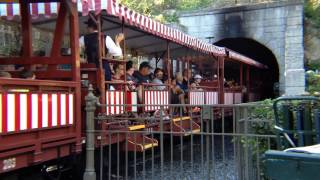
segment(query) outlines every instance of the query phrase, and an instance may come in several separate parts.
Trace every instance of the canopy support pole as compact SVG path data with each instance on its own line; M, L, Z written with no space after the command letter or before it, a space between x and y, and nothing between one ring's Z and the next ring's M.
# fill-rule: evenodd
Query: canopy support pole
M75 109L79 110L80 108L81 110L81 93L80 80L81 82L80 75L80 60L79 39L79 29L78 27L79 23L76 4L72 3L71 7L74 15L70 15L70 21L69 19L70 27L70 38L71 57L72 73L72 80L78 82L78 86L75 90ZM77 120L76 125L77 137L76 148L76 152L81 152L82 148L81 130L82 131L80 120L81 120L81 112L77 112L75 115L75 119Z
M31 57L33 52L32 47L32 27L30 13L29 3L23 0L20 0L21 9L20 7L21 15L21 20L22 38L22 42L23 52L22 57L26 58L30 58Z
M219 104L224 104L224 93L225 95L224 90L224 59L225 61L224 57L218 57L218 70L219 68L218 72L219 86Z
M247 92L247 102L251 101L250 100L250 87L251 89L250 84L250 67L248 64L246 67L246 84L247 88L246 86Z

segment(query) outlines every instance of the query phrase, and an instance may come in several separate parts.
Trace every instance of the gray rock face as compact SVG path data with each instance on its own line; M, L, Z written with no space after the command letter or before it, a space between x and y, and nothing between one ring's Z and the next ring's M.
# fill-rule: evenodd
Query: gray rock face
M181 24L187 28L187 33L202 39L207 39L207 37L214 37L214 42L217 42L223 39L230 38L245 38L252 39L268 48L273 53L277 60L279 67L280 94L294 95L303 94L305 90L304 59L303 21L303 1L299 0L292 0L292 1L276 3L269 3L250 6L243 6L228 8L189 13L187 14L181 14L179 19ZM310 40L314 44L320 44L320 41Z

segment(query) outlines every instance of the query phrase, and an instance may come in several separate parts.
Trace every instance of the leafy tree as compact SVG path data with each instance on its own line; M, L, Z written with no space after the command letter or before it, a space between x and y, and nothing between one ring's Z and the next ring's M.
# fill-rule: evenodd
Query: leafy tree
M317 27L320 27L320 0L308 0L307 2L306 0L305 7L305 17L309 19L313 22L314 22Z
M177 10L178 11L184 11L197 9L205 7L211 4L215 0L121 0L120 2L128 7L148 16L152 17L162 22L178 22Z

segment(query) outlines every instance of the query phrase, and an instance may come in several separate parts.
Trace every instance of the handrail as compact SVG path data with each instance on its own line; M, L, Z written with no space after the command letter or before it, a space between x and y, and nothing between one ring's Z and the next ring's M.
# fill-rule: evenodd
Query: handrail
M33 80L29 79L11 78L0 78L0 85L15 85L32 86L44 86L61 87L76 87L80 85L80 83L73 81L63 81L45 80Z

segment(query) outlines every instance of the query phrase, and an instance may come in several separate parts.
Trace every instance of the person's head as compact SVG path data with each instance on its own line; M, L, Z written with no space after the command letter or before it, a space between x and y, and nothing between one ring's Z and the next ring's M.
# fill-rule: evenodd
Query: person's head
M133 62L132 61L128 61L126 64L126 73L132 76L135 70L133 66Z
M150 71L152 68L148 62L142 62L139 67L139 72L144 76L148 76L150 73Z
M93 19L89 17L87 21L84 23L87 24L87 29L88 33L91 33L98 30L98 28L97 24Z
M114 64L113 69L114 69L114 73L118 75L124 75L124 65L122 64L116 63L118 64Z
M160 68L156 68L154 72L154 76L158 79L162 80L164 76L164 73L162 69Z
M124 40L125 37L123 33L120 33L116 35L115 38L115 42L118 42L119 43Z
M186 78L191 78L192 77L192 73L191 69L184 69L183 72L183 77Z
M0 71L0 78L11 78L11 74L9 73L4 71Z
M198 74L194 76L194 79L196 83L200 83L202 79L201 75Z
M176 73L176 81L178 82L182 82L183 80L183 76L181 72L177 72L179 73Z
M20 74L20 78L27 79L35 79L36 77L34 72L30 70L25 69L23 70L22 70Z

